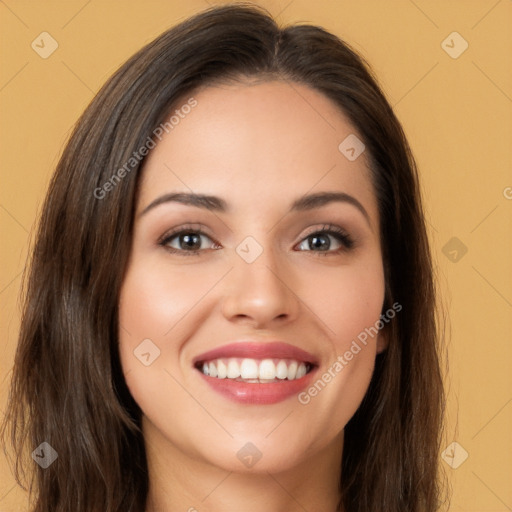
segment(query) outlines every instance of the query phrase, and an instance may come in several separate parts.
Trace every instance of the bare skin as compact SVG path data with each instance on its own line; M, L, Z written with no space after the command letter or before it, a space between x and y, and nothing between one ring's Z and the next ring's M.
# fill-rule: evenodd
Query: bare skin
M365 154L350 162L337 147L355 129L329 99L305 86L277 81L207 87L193 94L198 103L151 152L144 167L136 209L133 241L120 299L120 356L129 389L142 410L150 480L147 512L188 511L229 512L337 510L344 427L356 411L368 387L377 353L386 347L382 333L372 339L338 372L332 366L362 331L380 320L385 287L379 231L379 214ZM240 404L214 391L192 361L198 355L231 342L247 339L264 342L279 340L314 354L318 361L317 379L330 370L329 383L303 404L296 395L274 404ZM225 212L167 201L142 212L157 198L173 191L218 196L228 204ZM334 201L305 211L290 211L291 204L302 196L319 192L342 192L358 201ZM179 234L161 244L163 236L182 226L201 233L199 253L190 256ZM149 367L134 357L134 349L147 338L161 351ZM235 250L250 235L263 250L250 264ZM237 456L241 449L254 446L262 456L251 468ZM326 224L341 228L352 242L351 247L325 231ZM319 233L325 251L309 242L313 233Z

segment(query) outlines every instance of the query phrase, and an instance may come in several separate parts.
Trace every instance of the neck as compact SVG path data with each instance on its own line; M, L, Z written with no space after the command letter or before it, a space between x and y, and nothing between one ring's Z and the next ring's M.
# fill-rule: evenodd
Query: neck
M222 469L197 458L192 458L158 435L145 436L150 485L147 502L146 512L169 512L179 510L185 512L228 512L232 511L257 512L268 510L275 512L304 512L304 510L322 510L328 512L336 512L340 497L341 458L343 446L343 431L333 442L320 452L303 460L296 466L286 470L277 472L267 471L240 473Z

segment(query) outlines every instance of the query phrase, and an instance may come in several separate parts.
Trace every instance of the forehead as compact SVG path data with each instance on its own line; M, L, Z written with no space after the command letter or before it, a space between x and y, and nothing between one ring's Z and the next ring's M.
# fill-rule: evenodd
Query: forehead
M374 193L365 152L352 162L338 148L348 136L362 138L340 109L324 95L302 84L278 81L259 83L236 83L202 88L191 94L196 103L193 108L182 108L191 98L186 98L176 104L169 116L173 116L173 126L162 138L148 156L143 170L139 200L139 211L157 195L172 191L207 193L224 197L236 207L254 206L264 201L266 206L284 202L288 203L299 195L321 190L337 190L356 195L365 203L370 215L377 215Z

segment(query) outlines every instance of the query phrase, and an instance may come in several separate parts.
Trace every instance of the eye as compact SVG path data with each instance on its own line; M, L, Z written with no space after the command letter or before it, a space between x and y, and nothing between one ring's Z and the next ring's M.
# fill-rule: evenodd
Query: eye
M321 229L314 232L307 236L299 245L299 250L308 250L319 253L323 256L326 255L339 253L351 249L354 244L353 240L347 232L337 226L327 225ZM338 247L332 250L331 245L331 239L335 239L335 245L338 244Z
M201 251L218 249L221 246L200 229L196 226L182 226L165 234L158 243L165 248L169 252L185 256L194 255L199 255ZM320 229L313 232L306 237L298 246L300 251L305 251L314 252L324 256L336 254L346 251L352 248L354 244L353 240L347 232L339 227L334 225L325 225ZM210 247L202 247L206 239L210 241ZM330 240L334 240L334 244L339 246L332 248L333 242Z
M211 244L209 245L218 245L209 236L199 229L192 227L183 226L173 231L165 234L159 242L159 245L163 246L167 250L172 253L178 253L181 255L198 255L202 251L209 248L201 246L205 240L210 240ZM212 250L218 247L208 247Z

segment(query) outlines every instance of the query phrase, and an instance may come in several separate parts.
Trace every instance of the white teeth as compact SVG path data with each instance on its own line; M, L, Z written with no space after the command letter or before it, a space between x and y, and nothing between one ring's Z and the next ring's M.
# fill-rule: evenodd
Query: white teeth
M209 365L209 376L213 377L217 377L218 374L217 369L217 368L213 362L210 362Z
M298 365L299 364L295 361L293 361L289 364L288 369L288 374L287 376L288 380L294 380L296 376Z
M252 359L244 359L240 366L240 374L243 379L253 379L258 378L258 366L256 361Z
M240 377L240 368L238 363L236 360L230 359L227 366L227 377L231 379L235 379L239 377Z
M223 379L227 377L227 368L223 361L222 360L218 360L217 363L217 370L218 374L217 377L221 379Z
M259 371L259 378L262 379L271 380L275 379L276 370L274 362L270 359L265 359L260 362Z
M295 380L304 377L308 371L306 363L294 360L274 359L269 359L259 360L248 358L241 359L237 358L229 358L209 361L202 364L202 373L208 376L221 379L225 378L243 380L250 383L263 383L276 382L276 380Z
M288 368L285 361L281 360L278 364L276 370L276 374L277 378L282 380L287 378L288 372Z
M296 379L302 378L307 372L306 367L304 363L300 363L300 364L298 367L296 375Z

